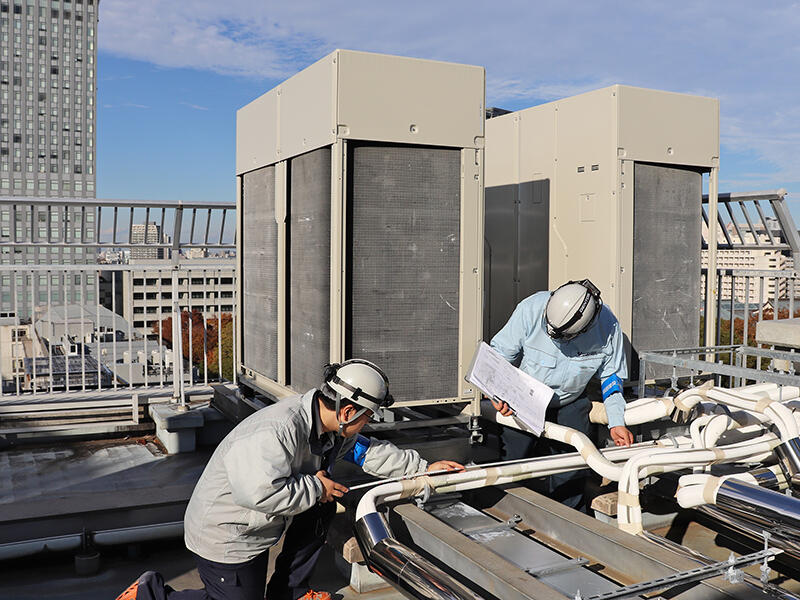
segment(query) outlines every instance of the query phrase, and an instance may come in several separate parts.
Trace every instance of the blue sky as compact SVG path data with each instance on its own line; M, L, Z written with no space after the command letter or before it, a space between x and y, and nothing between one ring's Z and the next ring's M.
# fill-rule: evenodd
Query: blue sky
M343 4L317 1L276 2L263 0L102 0L100 7L99 45L97 177L99 197L226 201L234 199L235 110L337 47L483 65L487 70L487 105L518 109L616 83L717 97L721 102L721 192L786 188L796 221L800 211L800 2L759 3L730 0L723 3L681 1L602 2L579 0L568 2L508 1L497 5L455 0L387 2L354 0Z

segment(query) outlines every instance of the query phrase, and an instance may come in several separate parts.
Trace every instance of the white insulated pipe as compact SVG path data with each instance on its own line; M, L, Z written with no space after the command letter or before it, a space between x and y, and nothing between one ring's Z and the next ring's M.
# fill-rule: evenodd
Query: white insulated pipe
M617 519L619 528L631 534L638 534L643 532L642 523L641 506L639 502L639 479L644 468L662 468L666 471L679 469L692 466L702 466L709 463L721 463L755 459L769 454L781 441L773 434L769 433L754 439L720 448L665 451L660 453L634 457L625 463L619 486Z
M763 414L771 420L779 430L781 438L784 442L799 436L800 430L791 409L783 405L782 401L797 398L798 388L794 386L785 386L781 388L774 385L774 389L762 392L758 391L728 390L717 388L712 388L707 391L707 398L730 407L751 412Z
M356 520L368 514L376 511L376 507L384 503L421 495L428 493L444 493L502 484L584 468L586 463L579 453L536 457L524 462L513 461L508 465L432 476L423 474L413 479L385 483L369 490L362 498L357 507ZM673 444L668 439L661 442L643 442L630 447L605 449L601 452L607 460L617 462L625 461L636 454L649 449L665 447L662 444ZM687 448L690 443L688 438L677 438L678 443Z
M680 478L676 498L680 506L686 509L693 508L707 504L716 504L716 495L720 487L726 480L733 479L753 485L759 485L759 479L749 472L744 472L717 477L709 474L697 474L685 475ZM768 468L779 480L784 479L780 466L776 465Z

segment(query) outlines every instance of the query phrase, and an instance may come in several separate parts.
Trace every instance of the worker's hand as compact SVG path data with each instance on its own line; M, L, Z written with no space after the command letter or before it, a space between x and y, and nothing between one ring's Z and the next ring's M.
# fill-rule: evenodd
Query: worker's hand
M341 497L348 491L347 487L330 479L327 472L323 470L320 470L314 475L319 479L323 486L323 493L319 500L322 503L328 502Z
M505 402L501 400L497 400L490 398L492 405L501 415L506 416L513 416L514 412L509 405Z
M427 472L448 470L449 471L462 471L465 467L461 464L454 461L446 460L441 460L433 463L428 466Z
M610 429L610 435L616 446L630 446L633 442L633 435L630 430L623 426L618 426Z

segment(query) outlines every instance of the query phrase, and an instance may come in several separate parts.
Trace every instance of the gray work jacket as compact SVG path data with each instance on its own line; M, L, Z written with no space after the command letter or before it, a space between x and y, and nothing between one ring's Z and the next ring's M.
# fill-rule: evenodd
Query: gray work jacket
M314 424L312 404L316 390L311 390L305 394L282 400L251 415L235 427L215 450L196 486L186 510L184 522L186 547L207 560L224 563L240 563L250 560L277 543L294 515L306 511L317 503L323 492L322 484L315 476L321 465L322 457L311 453L310 438ZM358 462L366 473L381 477L400 476L424 471L428 464L413 450L401 450L392 444L372 438L365 449L360 449ZM358 437L362 447L366 440L359 435L344 440L339 455L352 454Z

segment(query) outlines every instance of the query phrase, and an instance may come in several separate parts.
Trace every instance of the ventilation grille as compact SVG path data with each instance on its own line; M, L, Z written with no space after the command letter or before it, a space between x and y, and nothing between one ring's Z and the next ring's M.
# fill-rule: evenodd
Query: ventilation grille
M460 150L377 144L351 144L348 154L348 283L347 356L371 360L386 370L394 397L399 400L423 400L457 396L458 387L460 206Z
M269 166L244 175L242 198L242 241L243 255L242 262L244 323L248 326L243 328L243 365L273 380L277 378L277 227L275 219L275 166Z
M331 151L328 146L290 160L290 193L288 229L289 279L288 317L289 363L288 383L299 393L319 385L323 366L328 362L330 354L330 287Z

